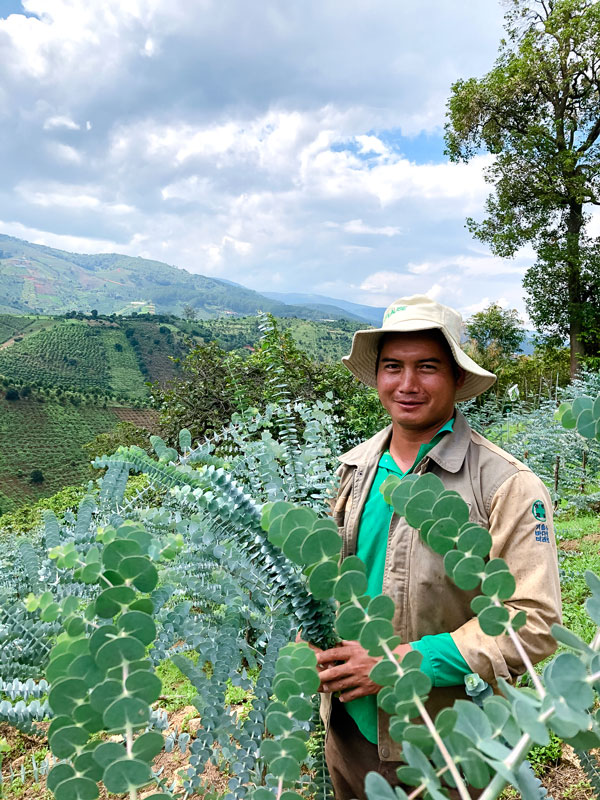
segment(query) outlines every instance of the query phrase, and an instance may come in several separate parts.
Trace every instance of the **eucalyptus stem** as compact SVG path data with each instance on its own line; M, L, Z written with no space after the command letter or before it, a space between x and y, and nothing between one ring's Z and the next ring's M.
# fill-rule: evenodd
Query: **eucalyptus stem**
M434 723L420 697L414 696L414 702L423 720L449 769L450 773L456 784L456 787L462 800L471 800L471 796L453 759L437 730ZM382 644L382 648L388 659L396 665L399 677L402 677L405 673L392 650L386 644Z

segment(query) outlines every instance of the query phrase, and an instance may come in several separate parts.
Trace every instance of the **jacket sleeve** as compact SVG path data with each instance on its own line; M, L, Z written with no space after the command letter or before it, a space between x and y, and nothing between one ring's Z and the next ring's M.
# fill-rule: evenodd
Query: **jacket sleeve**
M512 615L522 609L527 613L527 621L517 634L529 659L534 664L554 652L557 644L551 634L551 625L561 622L561 602L557 555L552 516L552 504L546 488L539 478L524 467L505 480L495 493L490 506L489 529L492 539L490 558L504 558L516 581L516 589L512 598L505 603ZM510 681L527 669L508 634L492 638L481 631L477 618L473 618L450 634L463 657L472 670L493 685L500 676Z

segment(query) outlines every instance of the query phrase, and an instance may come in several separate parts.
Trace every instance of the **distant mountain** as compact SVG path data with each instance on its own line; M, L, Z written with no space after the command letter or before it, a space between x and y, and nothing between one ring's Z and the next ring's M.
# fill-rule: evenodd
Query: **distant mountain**
M296 293L262 292L267 297L288 304L297 304L321 310L332 309L341 309L347 313L351 319L357 319L378 327L381 325L385 308L381 308L358 304L317 294Z
M116 254L77 254L27 242L16 238L0 234L0 314L60 314L70 310L89 311L96 309L100 314L129 313L134 310L182 315L184 306L189 305L196 309L199 317L206 319L229 315L234 316L252 315L261 310L282 317L299 317L307 319L334 318L348 318L348 312L340 307L325 310L307 306L287 304L231 282L196 274L158 261Z

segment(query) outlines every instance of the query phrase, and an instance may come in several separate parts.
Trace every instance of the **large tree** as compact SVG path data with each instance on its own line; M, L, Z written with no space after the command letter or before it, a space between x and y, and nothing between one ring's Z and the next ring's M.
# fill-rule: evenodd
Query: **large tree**
M447 152L453 161L466 161L486 150L495 157L486 171L486 179L495 189L486 202L486 217L481 223L468 219L468 226L477 238L489 244L495 254L510 258L524 245L533 245L537 258L525 275L528 311L538 330L562 338L569 336L572 376L577 372L583 356L598 355L600 342L600 240L589 235L590 208L600 202L600 4L594 0L510 0L506 20L506 38L502 40L499 55L492 70L481 79L458 80L453 86L448 106L446 133Z

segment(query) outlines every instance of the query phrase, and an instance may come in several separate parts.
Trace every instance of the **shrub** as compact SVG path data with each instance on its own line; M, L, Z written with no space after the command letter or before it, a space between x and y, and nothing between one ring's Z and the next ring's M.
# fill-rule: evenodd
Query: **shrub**
M33 469L30 474L30 482L34 484L40 484L44 482L44 476L42 470L38 469Z

